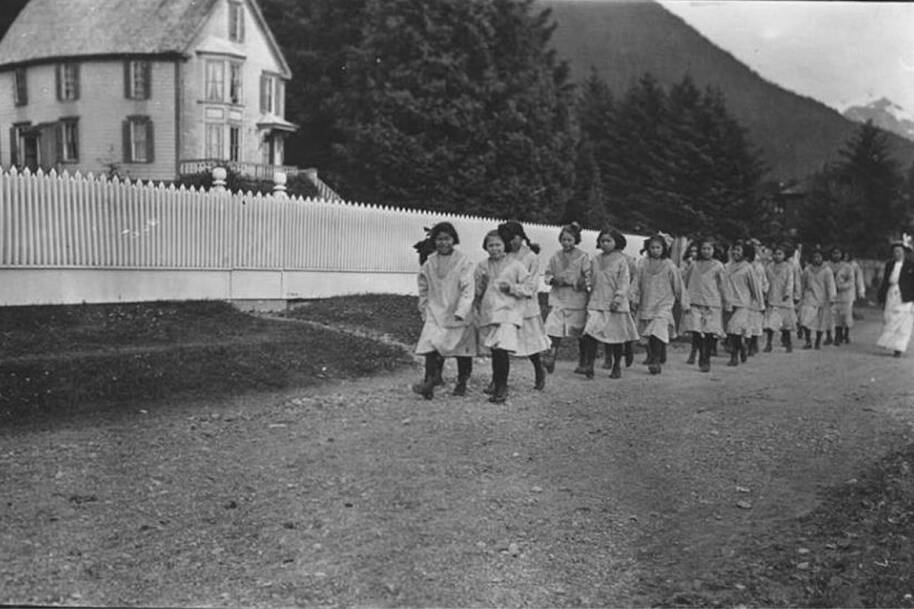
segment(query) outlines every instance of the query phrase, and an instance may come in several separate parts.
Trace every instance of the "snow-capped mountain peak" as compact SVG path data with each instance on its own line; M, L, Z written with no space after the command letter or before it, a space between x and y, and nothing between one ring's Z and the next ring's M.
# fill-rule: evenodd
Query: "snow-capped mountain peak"
M914 113L905 109L884 97L864 105L852 106L843 112L845 117L856 122L865 122L870 119L875 126L897 134L910 140L914 141Z

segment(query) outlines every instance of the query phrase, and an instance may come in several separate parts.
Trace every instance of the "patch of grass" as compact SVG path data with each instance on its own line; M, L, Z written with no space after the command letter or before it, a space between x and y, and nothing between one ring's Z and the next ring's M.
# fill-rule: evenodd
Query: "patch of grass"
M3 344L0 354L0 419L120 401L148 401L174 395L223 395L244 391L310 385L330 379L351 377L389 370L409 360L401 349L372 340L284 321L260 319L241 313L225 302L159 303L57 307L28 307L0 309Z
M333 297L296 303L287 315L292 318L307 320L331 325L340 324L361 329L369 333L387 335L395 340L410 346L418 342L423 323L418 310L418 297L412 296L381 294L364 294L360 295Z

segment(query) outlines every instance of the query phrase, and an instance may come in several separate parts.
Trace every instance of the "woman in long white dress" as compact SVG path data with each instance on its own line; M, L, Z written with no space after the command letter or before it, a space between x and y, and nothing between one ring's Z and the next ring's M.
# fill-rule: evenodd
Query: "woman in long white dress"
M877 346L893 351L894 357L900 357L907 349L914 324L914 266L907 255L911 250L907 243L897 242L892 245L892 259L886 263L878 296L879 303L884 306L884 323L883 330L877 342Z

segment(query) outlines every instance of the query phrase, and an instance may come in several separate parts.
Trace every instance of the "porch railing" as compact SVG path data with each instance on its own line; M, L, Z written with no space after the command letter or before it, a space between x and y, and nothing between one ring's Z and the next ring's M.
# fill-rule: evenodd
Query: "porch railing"
M261 180L272 181L276 172L284 172L288 179L309 171L292 166L260 164L256 163L232 161L220 159L189 159L180 161L179 166L179 175L191 175L209 171L215 167L224 167L245 177Z

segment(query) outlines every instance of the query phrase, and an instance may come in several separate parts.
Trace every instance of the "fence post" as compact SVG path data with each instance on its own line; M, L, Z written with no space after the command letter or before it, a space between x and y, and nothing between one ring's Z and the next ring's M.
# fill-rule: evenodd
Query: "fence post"
M286 189L287 177L285 173L281 171L275 171L273 175L273 180L274 184L273 191L273 195L277 197L287 197Z
M219 192L225 192L227 173L226 169L221 167L214 167L211 171L213 179L212 190Z

